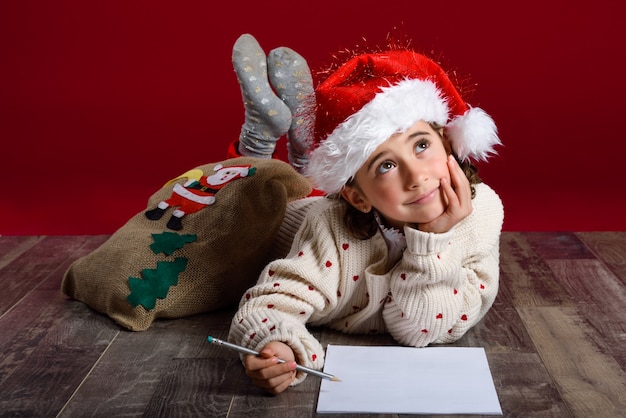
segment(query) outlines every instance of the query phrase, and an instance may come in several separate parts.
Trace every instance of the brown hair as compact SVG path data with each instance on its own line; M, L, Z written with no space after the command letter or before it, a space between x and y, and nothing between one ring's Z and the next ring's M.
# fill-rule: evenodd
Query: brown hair
M374 236L378 230L378 224L373 210L369 212L365 213L355 208L342 197L338 194L343 202L344 201L346 208L344 215L344 223L350 232L356 237L362 239L368 239ZM475 198L475 190L474 185L483 182L478 175L478 168L472 164L469 160L461 161L451 148L450 142L443 133L442 127L431 122L430 125L439 136L448 155L452 154L462 169L470 184L472 197ZM355 187L359 187L355 180L351 179L348 185Z

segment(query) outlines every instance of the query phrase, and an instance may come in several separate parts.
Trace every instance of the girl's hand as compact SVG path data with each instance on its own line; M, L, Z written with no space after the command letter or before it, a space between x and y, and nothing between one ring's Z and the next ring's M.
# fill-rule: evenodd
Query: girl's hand
M260 356L247 355L244 361L247 376L251 379L254 385L264 389L270 393L276 395L287 389L293 380L296 374L295 370L296 366L294 353L289 346L281 342L269 342L260 352ZM285 363L279 363L278 358L285 360Z
M468 180L461 168L452 155L448 156L448 167L452 184L445 178L440 179L440 184L448 203L446 210L437 218L430 222L419 225L419 229L426 232L443 233L449 230L472 212L471 192L471 188Z

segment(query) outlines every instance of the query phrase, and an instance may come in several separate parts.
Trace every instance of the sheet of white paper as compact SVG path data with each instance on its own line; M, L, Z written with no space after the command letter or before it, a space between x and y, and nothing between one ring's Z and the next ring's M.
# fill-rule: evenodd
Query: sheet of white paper
M447 347L432 347L420 348L389 346L344 346L328 345L324 371L338 377L342 382L322 380L317 407L317 413L377 413L450 414L460 413L502 415L501 409L485 353L483 348Z

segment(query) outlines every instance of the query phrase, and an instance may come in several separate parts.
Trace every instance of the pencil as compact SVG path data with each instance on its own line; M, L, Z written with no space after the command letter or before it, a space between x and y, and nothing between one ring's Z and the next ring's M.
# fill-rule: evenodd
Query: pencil
M209 335L207 339L209 343L220 345L220 346L234 350L244 354L249 354L259 356L260 354L253 350L240 346L215 338ZM299 365L296 366L296 370L325 379L333 381L340 381L340 379L333 375L303 366ZM279 358L278 361L279 363L283 363L286 361Z

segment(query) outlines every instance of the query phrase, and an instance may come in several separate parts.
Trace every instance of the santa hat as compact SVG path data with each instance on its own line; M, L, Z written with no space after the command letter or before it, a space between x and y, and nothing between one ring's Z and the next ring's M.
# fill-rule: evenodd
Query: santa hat
M407 129L419 120L443 126L454 151L460 159L486 160L489 155L495 153L494 146L500 144L495 124L489 115L479 108L472 108L465 103L449 78L440 66L425 56L409 50L393 50L388 52L358 55L354 57L341 66L317 87L315 93L316 105L314 135L314 147L310 157L306 173L313 181L317 189L330 193L338 192L356 173L375 149L392 135Z

